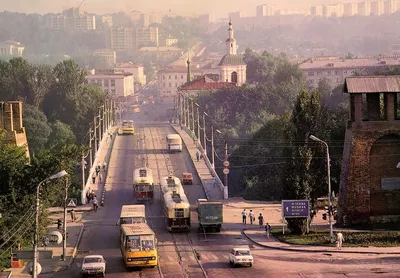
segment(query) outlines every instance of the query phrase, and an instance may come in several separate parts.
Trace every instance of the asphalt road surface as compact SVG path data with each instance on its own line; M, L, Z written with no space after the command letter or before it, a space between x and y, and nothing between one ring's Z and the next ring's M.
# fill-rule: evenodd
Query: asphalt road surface
M97 211L88 213L84 220L85 228L77 256L71 268L53 275L52 277L79 277L81 264L84 256L90 254L102 254L107 262L107 277L163 277L167 278L194 277L335 277L400 277L398 265L400 256L308 253L278 251L253 247L254 262L253 267L231 267L228 262L228 253L232 246L252 244L241 233L242 225L233 223L219 233L203 235L197 231L198 226L195 213L192 213L192 229L190 233L171 234L166 229L160 198L160 188L156 185L154 201L146 203L147 221L156 233L158 241L159 267L128 270L123 263L119 246L119 226L116 225L123 204L134 204L132 182L134 168L148 165L153 171L155 183L159 183L159 179L170 174L180 177L183 172L194 172L192 159L186 151L170 154L166 152L166 134L174 132L167 120L166 109L171 103L166 102L161 105L143 105L140 113L129 112L129 103L123 115L123 119L133 119L136 124L136 133L132 136L117 136L109 165L108 189L104 206ZM194 184L183 186L189 200L193 205L198 198L206 198L202 187L194 174ZM200 260L194 253L200 254Z

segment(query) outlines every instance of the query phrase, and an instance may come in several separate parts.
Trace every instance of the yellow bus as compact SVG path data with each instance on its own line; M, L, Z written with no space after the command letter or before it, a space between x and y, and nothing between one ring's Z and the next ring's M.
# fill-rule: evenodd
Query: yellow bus
M133 136L134 132L134 124L133 120L124 120L122 123L122 125L119 130L118 133L119 135L132 134Z
M125 263L126 267L153 267L157 266L158 262L158 257L156 245L157 245L157 241L154 233L147 223L136 223L134 224L125 224L121 225L121 240L120 244L122 256Z

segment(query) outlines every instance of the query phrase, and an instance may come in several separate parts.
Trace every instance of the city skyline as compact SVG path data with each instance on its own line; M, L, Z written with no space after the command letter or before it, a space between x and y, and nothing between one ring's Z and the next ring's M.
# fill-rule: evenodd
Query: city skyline
M180 0L154 0L150 2L142 1L135 3L131 1L123 0L114 0L111 7L108 0L86 0L82 3L81 8L86 11L92 13L101 14L112 13L121 11L128 12L135 10L145 13L154 12L158 12L192 16L198 14L212 13L219 17L226 17L229 12L242 11L248 16L255 16L256 12L256 6L264 4L270 5L278 9L308 9L314 5L324 5L354 2L362 2L355 0L338 0L334 1L320 0L308 0L304 1L292 0L257 0L239 1L241 0L219 1L215 2L210 0L200 1L191 1L190 6L186 1ZM48 13L60 13L64 9L79 6L83 0L21 0L17 2L0 0L7 3L2 4L3 10L12 12L45 14Z

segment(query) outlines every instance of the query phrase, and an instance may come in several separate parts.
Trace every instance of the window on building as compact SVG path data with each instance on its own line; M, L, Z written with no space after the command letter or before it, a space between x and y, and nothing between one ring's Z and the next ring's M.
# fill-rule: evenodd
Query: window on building
M327 75L331 75L331 71L327 71Z
M115 79L111 79L111 86L115 86Z
M309 73L308 71L308 76L314 76L314 72L310 71Z
M166 87L166 85L167 84L163 83L163 87Z
M183 75L181 75L181 79L185 78L183 76Z
M335 75L340 75L340 71L335 71Z
M175 79L179 78L177 77L179 76L175 75Z
M165 79L165 75L163 75L162 78Z
M169 75L169 79L171 79L171 75Z
M231 82L236 83L238 82L237 73L238 72L232 72L231 77Z
M171 87L171 83L169 83L169 87Z

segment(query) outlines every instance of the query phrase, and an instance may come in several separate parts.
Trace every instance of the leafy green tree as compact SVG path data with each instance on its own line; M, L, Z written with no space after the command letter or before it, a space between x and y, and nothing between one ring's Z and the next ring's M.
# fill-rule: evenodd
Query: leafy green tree
M23 126L25 127L29 148L31 154L35 154L45 147L51 133L51 129L47 121L46 115L33 105L25 104L23 108Z
M70 126L57 120L55 122L50 124L51 132L48 139L47 146L62 146L70 144L73 144L75 141L75 136Z
M316 198L314 194L316 183L312 170L312 165L313 151L309 146L308 139L311 134L318 134L319 122L321 115L321 106L320 102L321 96L318 92L309 92L303 89L299 95L292 113L291 120L291 124L287 131L288 147L285 148L285 157L288 157L282 179L283 190L282 194L284 199L294 200L299 199L307 199L311 201L311 206L315 204ZM292 233L303 234L306 232L307 224L307 220L302 218L287 219L288 223L288 227ZM313 206L311 209L314 210Z

